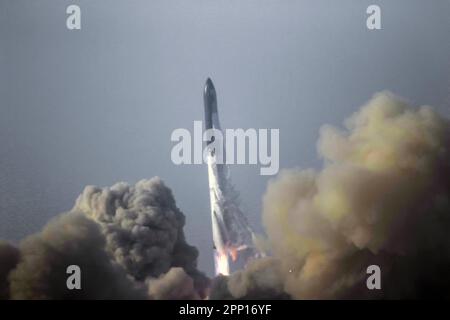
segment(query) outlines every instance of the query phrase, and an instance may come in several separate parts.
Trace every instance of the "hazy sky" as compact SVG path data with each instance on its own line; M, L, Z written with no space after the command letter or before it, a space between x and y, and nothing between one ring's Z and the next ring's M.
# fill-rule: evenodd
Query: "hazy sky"
M71 208L85 185L107 186L119 181L135 182L158 174L173 191L179 206L187 217L186 236L200 251L199 267L211 274L213 266L206 165L176 166L171 162L171 132L177 128L193 129L193 120L203 120L202 92L205 78L212 77L218 93L219 111L223 128L280 128L280 167L318 167L322 164L315 151L320 125L327 123L338 125L376 92L387 89L406 98L415 105L430 104L442 113L450 115L450 0L344 1L248 1L238 0L210 1L124 1L100 0L94 1L0 0L0 238L15 241L39 229L52 217ZM241 195L244 209L257 230L261 230L260 220L261 200L269 177L260 176L258 166L231 166L233 180ZM366 9L369 4L379 4L382 10L382 30L370 31L366 28ZM80 5L82 12L82 30L67 31L65 9L70 4Z

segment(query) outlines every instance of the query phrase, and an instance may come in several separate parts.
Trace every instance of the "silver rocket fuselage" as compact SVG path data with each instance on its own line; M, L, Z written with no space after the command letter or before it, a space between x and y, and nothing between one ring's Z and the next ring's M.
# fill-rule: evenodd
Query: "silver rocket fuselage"
M217 98L215 88L210 78L208 78L205 85L203 98L204 97L205 121L205 128L206 130L214 128L220 130L220 126L218 116L217 102Z
M215 252L216 275L220 273L225 275L229 274L229 257L232 257L233 262L237 262L238 252L240 252L239 257L244 263L250 256L254 256L253 235L245 217L237 204L237 195L229 181L227 164L217 163L217 156L218 152L222 152L222 159L225 159L224 138L221 144L212 143L214 138L211 138L207 143L207 155L208 171L213 239ZM205 130L212 129L221 133L221 129L218 114L216 90L211 80L208 78L205 85L204 94L205 122ZM215 150L217 146L221 146L223 150Z
M210 195L211 215L213 241L215 252L214 251L216 273L229 274L229 266L226 247L227 235L222 209L219 203L223 197L222 193L224 176L223 164L216 164L216 151L211 144L214 138L212 137L207 143L207 153L208 175ZM218 116L216 91L212 82L208 77L205 85L204 92L205 126L205 130L221 130Z

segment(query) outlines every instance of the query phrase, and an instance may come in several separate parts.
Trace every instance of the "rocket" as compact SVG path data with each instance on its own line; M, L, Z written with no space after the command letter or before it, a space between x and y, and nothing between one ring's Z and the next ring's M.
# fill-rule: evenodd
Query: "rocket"
M240 209L238 205L238 195L231 184L229 174L229 170L224 161L218 161L218 155L221 151L222 159L225 159L225 143L224 138L221 144L213 143L216 138L214 135L206 142L206 156L207 162L211 212L213 243L215 266L216 274L228 275L234 269L242 268L247 261L251 258L257 256L257 251L253 245L254 236L245 216ZM208 78L205 85L204 94L205 130L209 130L215 133L219 133L223 137L220 125L218 112L216 91L212 81ZM217 145L221 146L222 150L216 150Z

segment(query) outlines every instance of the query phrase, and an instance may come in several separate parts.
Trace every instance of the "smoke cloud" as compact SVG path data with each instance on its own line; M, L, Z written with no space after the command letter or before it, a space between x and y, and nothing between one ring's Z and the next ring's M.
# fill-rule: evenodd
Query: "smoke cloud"
M196 268L198 253L196 248L186 243L183 229L185 222L185 217L176 205L175 200L170 189L165 186L159 177L140 181L133 186L123 183L119 183L109 188L86 187L77 200L73 211L83 213L99 225L106 240L106 249L114 259L120 265L137 281L142 281L149 277L158 277L162 274L168 272L171 267L180 267L195 280L197 286L204 286L207 280Z
M289 299L289 295L284 290L281 268L281 264L279 260L271 257L265 257L259 259L251 260L245 269L237 271L228 277L220 275L214 279L211 288L210 299L226 300L231 299L239 299L243 300L254 299Z
M16 268L9 274L11 299L117 299L126 298L137 299L146 297L143 293L139 294L138 287L134 288L133 282L127 278L126 273L111 261L104 249L104 239L97 224L80 214L76 213L68 213L60 216L49 222L42 232L31 236L22 242L20 246L20 261ZM68 276L65 271L69 265L78 265L81 269L81 290L68 290L66 283Z
M71 210L53 219L42 231L23 240L17 248L5 242L0 242L0 299L203 299L208 291L210 299L299 299L380 298L387 299L410 298L450 298L450 236L450 122L428 107L414 108L387 91L376 95L361 109L346 120L343 130L328 125L321 128L317 149L325 164L321 170L286 169L269 183L263 201L262 219L268 237L260 242L271 252L271 256L250 261L245 268L228 277L220 276L211 282L196 267L198 251L186 242L183 230L186 219L177 206L171 191L158 177L131 185L121 182L108 188L86 187ZM82 272L82 290L67 290L68 265L79 265ZM381 290L367 290L367 268L377 264L381 270Z
M212 296L240 298L258 298L267 296L268 287L274 290L274 297L279 297L280 288L292 298L301 299L370 298L411 298L450 297L450 238L447 233L450 228L450 122L439 116L429 107L411 108L407 103L390 93L384 92L378 94L345 122L345 130L325 125L320 132L318 151L324 161L324 167L321 171L293 169L284 171L274 180L270 182L263 200L263 221L273 256L272 260L252 262L246 270L232 275L227 279L216 280ZM381 267L382 290L368 290L366 286L366 268L374 263Z
M19 260L19 250L6 242L0 241L0 299L7 299L9 296L9 286L8 275L16 266Z
M202 297L209 280L196 268L197 250L186 243L183 232L184 216L175 203L172 193L158 177L147 180L143 180L132 186L123 183L119 183L109 188L86 187L71 211L55 218L40 232L25 239L17 249L7 244L0 244L0 257L4 278L0 278L0 292L3 298L9 297L13 299L123 299L198 298ZM81 268L82 290L68 290L66 283L68 276L66 270L69 265L77 265Z
M155 280L150 280L149 289L149 295L156 299L172 300L189 299L200 299L201 297L195 289L194 282L192 278L181 268L171 268L168 272L164 274L159 278Z

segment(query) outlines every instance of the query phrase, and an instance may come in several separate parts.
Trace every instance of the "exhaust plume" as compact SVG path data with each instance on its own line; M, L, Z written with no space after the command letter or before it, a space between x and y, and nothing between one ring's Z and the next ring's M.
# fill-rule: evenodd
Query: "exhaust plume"
M119 183L109 188L86 187L71 211L57 217L48 223L41 232L31 236L21 242L18 249L4 243L0 244L1 269L5 269L0 280L0 292L2 298L23 299L123 299L198 298L203 297L209 280L196 268L197 250L186 243L183 232L184 216L177 207L171 191L158 177L138 182L133 186L123 183ZM66 286L66 268L73 264L81 267L82 290L68 290ZM180 287L184 288L180 293Z
M185 222L185 217L176 205L175 200L170 189L165 186L159 177L148 180L141 180L133 186L123 183L116 184L109 188L86 187L77 200L75 206L72 210L81 212L93 220L99 225L106 240L106 249L113 258L119 264L136 280L141 281L149 277L157 277L166 272L172 267L181 267L190 275L200 282L206 279L196 268L198 252L196 248L186 243L183 229Z

